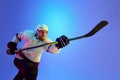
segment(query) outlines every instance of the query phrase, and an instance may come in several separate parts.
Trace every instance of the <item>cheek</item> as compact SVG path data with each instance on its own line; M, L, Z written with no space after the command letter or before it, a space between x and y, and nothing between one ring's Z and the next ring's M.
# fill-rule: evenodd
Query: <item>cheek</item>
M42 37L42 34L38 34L39 37Z
M44 36L47 36L47 34L44 34Z

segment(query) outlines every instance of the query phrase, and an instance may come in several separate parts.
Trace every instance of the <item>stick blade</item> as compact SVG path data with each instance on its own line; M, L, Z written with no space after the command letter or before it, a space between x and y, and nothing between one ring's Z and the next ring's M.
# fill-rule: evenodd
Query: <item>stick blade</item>
M93 28L90 32L83 36L88 37L89 37L95 34L96 33L108 24L108 21L104 21L106 20L100 22L94 27L96 28Z

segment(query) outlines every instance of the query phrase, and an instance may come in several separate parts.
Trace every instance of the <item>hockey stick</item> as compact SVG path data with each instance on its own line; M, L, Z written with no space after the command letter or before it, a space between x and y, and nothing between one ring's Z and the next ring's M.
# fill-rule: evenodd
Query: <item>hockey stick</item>
M91 31L84 35L78 37L70 38L69 41L77 40L80 39L90 37L92 36L104 27L109 23L106 21L102 21L98 23ZM41 47L43 46L56 44L59 42L49 42L51 43L47 43L40 45L31 47L20 49L20 51L31 49Z

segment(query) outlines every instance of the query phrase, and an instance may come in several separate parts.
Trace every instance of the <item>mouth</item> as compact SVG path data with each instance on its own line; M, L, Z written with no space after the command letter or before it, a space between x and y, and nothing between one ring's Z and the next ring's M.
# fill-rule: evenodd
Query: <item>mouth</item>
M40 39L44 41L46 38L45 36L41 37Z

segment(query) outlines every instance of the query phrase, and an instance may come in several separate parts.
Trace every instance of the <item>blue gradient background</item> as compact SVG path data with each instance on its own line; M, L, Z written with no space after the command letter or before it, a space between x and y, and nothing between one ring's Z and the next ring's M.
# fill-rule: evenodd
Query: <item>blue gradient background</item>
M120 31L120 1L118 0L0 0L0 36L0 79L3 80L12 80L15 75L16 75L17 71L17 70L13 64L13 62L14 56L8 56L6 53L6 45L8 41L10 41L17 32L27 29L35 29L36 25L39 24L43 23L49 26L49 32L48 37L50 37L53 41L58 37L62 35L65 35L69 37L69 38L79 36L84 34L91 30L96 24L102 20L106 20L110 23L108 25L95 35L92 37L84 39L73 41L67 47L63 48L59 55L49 54L45 52L44 52L40 63L39 68L38 80L120 80L120 35L119 37ZM22 45L22 43L21 42L18 46L19 49Z

